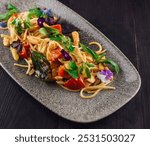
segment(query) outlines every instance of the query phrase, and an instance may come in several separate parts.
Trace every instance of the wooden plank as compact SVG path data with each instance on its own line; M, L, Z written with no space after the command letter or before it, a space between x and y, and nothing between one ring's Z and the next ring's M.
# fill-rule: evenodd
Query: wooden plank
M0 67L0 128L56 128L58 124L58 116L51 112L35 100L28 94L16 83L10 78L4 70Z
M140 73L142 80L142 85L141 89L139 93L139 96L136 101L136 109L135 109L137 114L136 115L138 118L139 124L140 122L139 127L146 128L150 128L150 89L149 91L150 83L150 40L150 1L146 0L140 1L134 1L134 3L132 3L132 6L134 14L135 32L136 42L136 51L138 56L137 58L138 64L138 69Z

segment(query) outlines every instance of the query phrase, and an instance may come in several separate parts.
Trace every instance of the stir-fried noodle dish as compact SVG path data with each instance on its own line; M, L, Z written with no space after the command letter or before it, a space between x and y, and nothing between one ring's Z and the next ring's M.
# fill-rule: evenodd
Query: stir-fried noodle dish
M27 75L32 76L39 78L44 81L51 81L55 82L59 85L64 89L75 92L80 92L80 96L83 98L92 98L96 96L101 90L106 89L114 89L116 88L109 85L114 79L114 75L119 73L119 66L112 60L108 58L106 52L108 51L98 42L89 42L89 44L85 44L80 41L80 37L79 32L75 30L69 34L63 33L63 28L60 19L53 14L50 9L42 8L34 8L27 11L21 12L13 5L9 3L6 7L7 8L7 12L3 14L0 14L0 29L6 30L9 34L0 34L3 39L3 45L9 47L12 57L15 61L14 66L24 68ZM96 52L90 48L92 46L98 48ZM20 63L20 60L24 60L24 63Z

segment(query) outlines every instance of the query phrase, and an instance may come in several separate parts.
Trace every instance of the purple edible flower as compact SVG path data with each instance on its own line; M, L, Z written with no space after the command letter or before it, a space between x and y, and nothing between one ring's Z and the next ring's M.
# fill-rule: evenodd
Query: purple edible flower
M6 28L7 26L7 22L0 22L0 28Z
M65 59L69 61L70 60L72 60L71 56L64 50L62 48L61 52L64 58Z
M54 25L55 24L55 20L51 17L47 17L46 16L45 21L48 25Z
M11 48L12 47L16 49L17 49L18 54L22 49L22 43L18 40L16 41L15 41L11 44Z
M43 14L47 15L49 17L53 17L53 15L51 9L44 9L43 12Z
M109 70L103 70L99 73L106 76L106 79L111 80L112 76L113 78L113 73Z
M43 27L43 23L45 22L45 18L41 17L39 17L37 21L39 26L39 27Z

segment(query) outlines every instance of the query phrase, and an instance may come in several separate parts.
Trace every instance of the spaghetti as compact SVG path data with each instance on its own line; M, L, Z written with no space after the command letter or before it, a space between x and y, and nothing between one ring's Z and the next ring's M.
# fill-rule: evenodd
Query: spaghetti
M4 46L9 46L11 50L12 55L15 61L17 62L21 59L25 60L26 65L16 63L13 65L24 68L27 68L26 75L33 75L46 81L54 81L62 87L67 90L75 92L80 90L80 96L83 98L92 98L96 96L101 90L108 89L115 89L114 87L108 86L114 79L114 74L111 70L113 69L117 74L119 71L119 66L113 61L106 56L106 51L99 42L90 42L89 45L95 45L99 47L98 51L94 51L87 45L80 43L80 34L76 31L71 32L71 38L63 33L63 29L57 17L53 16L53 15L50 9L35 8L25 12L18 12L17 8L11 4L8 4L11 8L15 10L9 18L7 18L7 25L6 29L9 31L9 35L0 34L3 39ZM1 16L0 18L1 21L6 21L4 18L1 20Z

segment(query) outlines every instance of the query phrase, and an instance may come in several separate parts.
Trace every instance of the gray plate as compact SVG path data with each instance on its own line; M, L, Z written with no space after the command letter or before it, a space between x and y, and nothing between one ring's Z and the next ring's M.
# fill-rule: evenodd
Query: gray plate
M8 48L3 47L2 40L0 38L0 61L2 66L7 72L17 83L37 100L45 106L52 111L65 118L73 121L82 122L90 122L98 120L103 118L111 114L120 108L135 96L139 89L141 84L141 80L139 75L137 71L130 61L125 56L111 41L98 30L80 16L67 7L55 0L32 0L33 2L31 4L31 0L1 0L2 4L8 3L8 1L12 3L22 10L27 10L36 6L43 7L51 8L53 12L59 16L64 19L69 23L74 25L81 30L80 34L83 42L88 42L93 40L101 43L108 51L108 55L114 60L119 63L121 69L121 73L117 76L115 76L115 80L112 85L116 87L116 90L112 91L103 91L96 97L92 99L88 100L83 99L79 97L79 93L73 93L65 90L55 84L47 83L43 82L38 79L34 77L30 77L25 75L25 70L18 68L13 65L13 60L10 52ZM4 11L4 8L1 4L0 11Z

